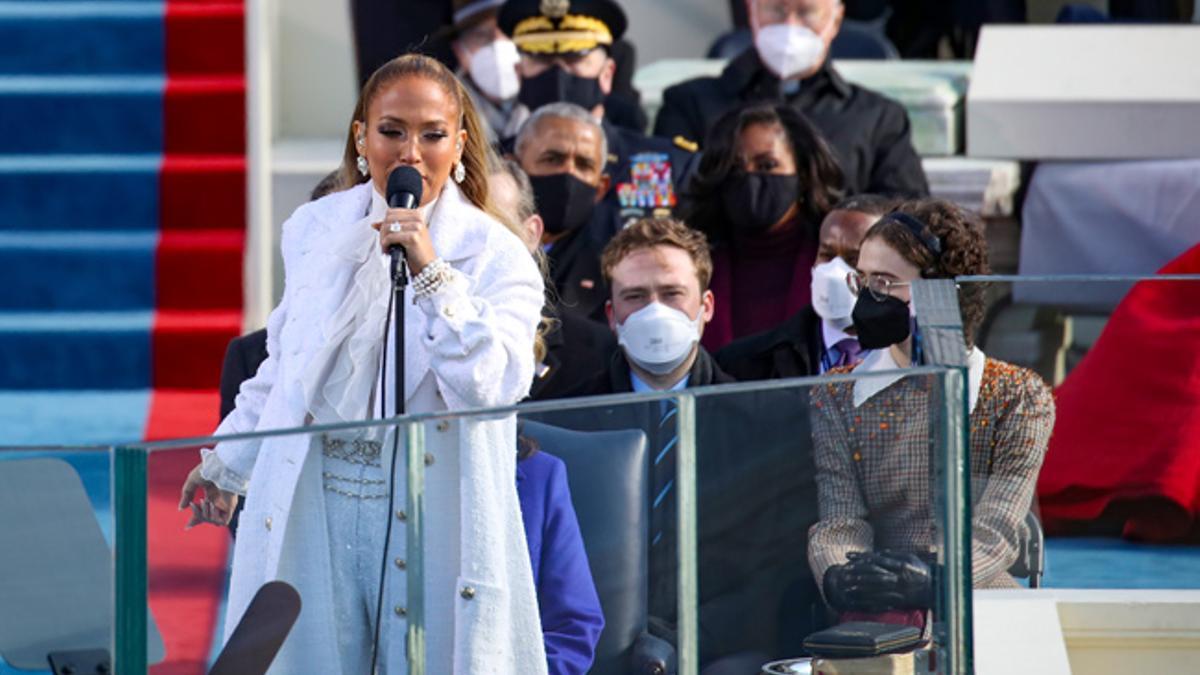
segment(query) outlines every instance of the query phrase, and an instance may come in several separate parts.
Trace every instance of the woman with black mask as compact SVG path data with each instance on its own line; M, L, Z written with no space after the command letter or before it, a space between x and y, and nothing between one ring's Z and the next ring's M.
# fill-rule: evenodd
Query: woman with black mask
M716 297L716 312L704 335L704 347L714 351L734 339L774 327L811 302L810 277L815 258L820 222L841 196L843 175L825 141L799 112L783 104L758 103L736 109L720 118L708 135L700 167L687 188L687 223L706 233L714 243L712 289Z
M933 596L929 556L933 550L930 481L930 418L927 380L906 377L898 370L921 364L921 334L912 328L912 283L919 279L946 279L988 273L987 250L981 219L948 202L930 199L906 203L871 226L863 239L856 267L847 280L857 299L852 316L861 345L871 350L860 364L830 371L865 376L812 389L813 439L821 520L809 530L809 559L815 578L822 581L826 600L846 621L868 619L922 625ZM984 287L980 284L963 284L958 293L968 365L969 457L971 475L972 571L976 588L1017 587L1008 570L1017 557L1037 479L1054 422L1055 410L1050 390L1034 372L986 357L974 343L984 315Z

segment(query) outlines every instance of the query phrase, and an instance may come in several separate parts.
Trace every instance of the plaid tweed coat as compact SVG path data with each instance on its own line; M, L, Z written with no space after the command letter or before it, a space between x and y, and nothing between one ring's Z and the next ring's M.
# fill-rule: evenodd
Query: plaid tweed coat
M812 392L814 446L821 520L810 528L809 562L816 579L821 580L828 566L846 562L847 552L886 549L909 551L932 551L934 522L930 484L930 420L928 412L931 379L911 376L891 384L855 407L853 382L836 382L816 387ZM975 587L1017 587L1016 581L1006 572L1018 555L1020 539L1054 421L1054 403L1050 390L1034 372L996 360L983 360L978 393L970 418L970 465L972 478L973 580Z

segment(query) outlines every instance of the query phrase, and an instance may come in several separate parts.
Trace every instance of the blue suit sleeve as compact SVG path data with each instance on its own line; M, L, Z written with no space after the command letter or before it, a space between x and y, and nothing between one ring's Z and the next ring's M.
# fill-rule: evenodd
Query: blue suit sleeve
M603 614L590 570L576 515L572 505L564 463L554 458L553 465L547 476L537 590L546 652L550 675L570 675L587 673L592 664L596 645L604 625Z

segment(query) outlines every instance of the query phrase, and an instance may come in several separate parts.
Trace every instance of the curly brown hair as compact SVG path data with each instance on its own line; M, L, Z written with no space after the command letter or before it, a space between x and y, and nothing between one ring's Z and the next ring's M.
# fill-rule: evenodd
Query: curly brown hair
M664 217L639 219L617 233L604 248L601 258L601 269L605 280L611 288L613 269L632 252L661 245L671 246L684 250L691 258L695 267L701 291L707 290L712 276L712 262L707 238L704 233L690 228L679 220Z
M955 278L959 276L989 274L988 251L982 219L976 214L946 200L929 198L902 202L892 211L909 215L926 225L920 238L902 222L885 217L870 228L864 237L864 241L878 237L920 270L923 278ZM968 346L973 346L985 314L985 284L974 283L959 287L959 302L963 323L964 338ZM921 238L935 237L941 249L940 254L935 253Z

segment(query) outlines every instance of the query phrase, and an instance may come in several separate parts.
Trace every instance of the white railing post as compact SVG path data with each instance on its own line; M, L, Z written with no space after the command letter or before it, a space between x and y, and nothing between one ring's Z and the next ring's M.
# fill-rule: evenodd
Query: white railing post
M248 331L263 326L274 304L273 288L274 245L272 207L271 153L273 133L272 78L273 31L272 26L274 11L272 0L250 0L245 5L245 62L246 71L245 94L247 128L246 139L246 198L247 210L244 267L244 301L243 328Z

